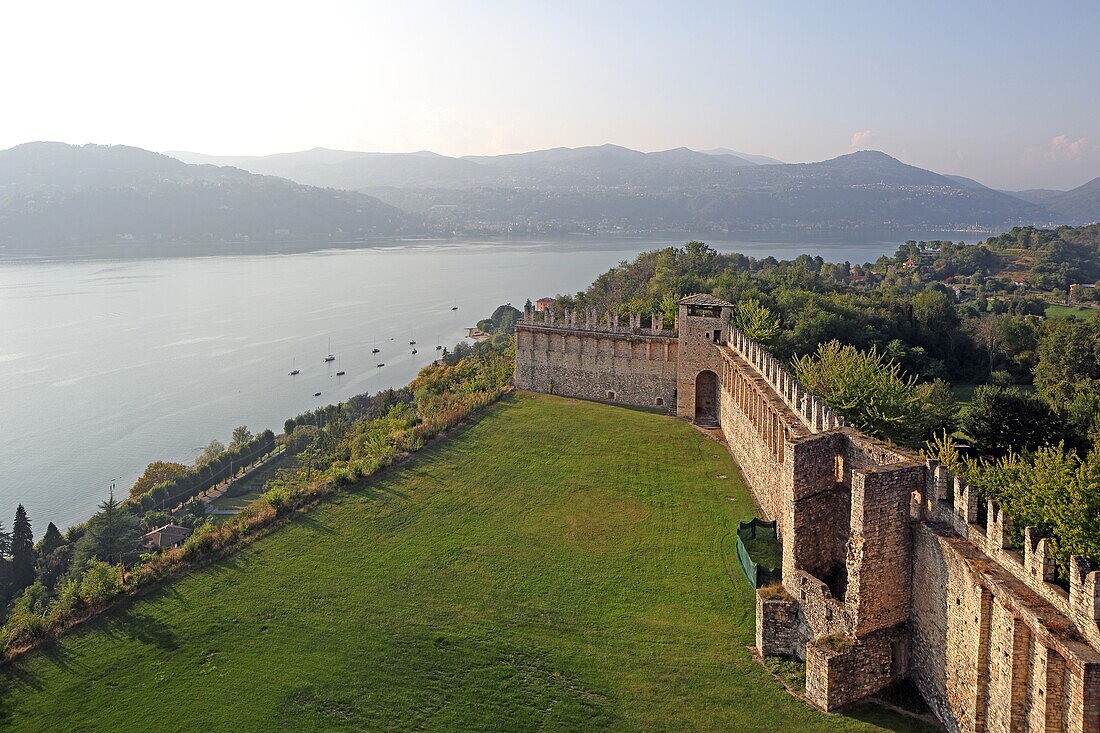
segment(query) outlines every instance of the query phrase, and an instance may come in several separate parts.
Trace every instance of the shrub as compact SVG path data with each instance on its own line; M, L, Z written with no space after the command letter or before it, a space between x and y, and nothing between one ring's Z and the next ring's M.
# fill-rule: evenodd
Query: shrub
M805 663L794 657L783 655L763 656L764 667L770 672L799 694L804 693L806 680Z
M110 565L99 560L90 560L86 569L80 579L80 585L79 596L86 605L94 607L105 603L122 591L122 570L121 566Z
M842 651L854 646L855 642L852 638L837 634L824 635L816 639L816 643L821 647L835 651Z
M781 583L776 582L762 587L757 590L758 595L764 600L773 600L792 601L793 599L787 592Z

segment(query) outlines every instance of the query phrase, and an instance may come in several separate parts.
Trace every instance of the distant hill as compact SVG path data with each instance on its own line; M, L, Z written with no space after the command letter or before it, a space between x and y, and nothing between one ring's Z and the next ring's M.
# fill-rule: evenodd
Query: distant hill
M410 153L385 153L346 151L315 148L311 150L263 156L209 156L188 152L170 152L166 154L187 162L235 166L254 173L283 177L307 185L357 190L381 186L420 187L463 187L488 183L494 181L494 173L474 163L426 151Z
M737 157L755 164L762 165L783 164L783 161L768 156L749 154L740 152L726 148L717 148L711 150L699 151L709 155L731 155Z
M304 184L351 189L370 194L396 207L421 215L446 231L590 231L601 228L622 231L806 228L946 229L979 226L1002 229L1016 225L1078 223L1088 220L1088 193L1056 210L1051 202L1032 202L1020 195L996 191L970 178L943 175L905 164L878 151L863 151L816 163L786 164L721 148L702 152L682 147L650 153L608 144L573 148L562 147L506 155L450 157L424 151L413 153L377 153L318 149L270 156L213 158L191 153L177 153L184 161L234 165L255 173L281 176Z
M1065 192L1061 190L1045 189L1029 189L1021 191L1002 191L1002 192L1028 202L1037 204L1046 205Z
M72 145L39 141L0 151L0 243L8 250L24 248L39 250L52 245L125 241L217 241L239 239L330 237L351 238L416 229L419 221L373 197L360 193L316 188L275 177L258 175L237 168L188 164L168 156L128 146Z
M466 188L484 186L660 185L667 185L671 179L704 171L721 171L755 164L731 154L708 155L684 148L646 153L610 144L577 148L559 148L506 155L450 157L427 151L411 153L384 153L341 151L318 148L312 150L266 156L209 156L187 152L167 153L185 162L236 166L254 173L280 176L309 185L365 190L380 187L413 188Z
M1061 213L1074 220L1087 223L1093 223L1100 222L1100 176L1075 189L1060 193L1049 201L1049 206L1057 212Z
M957 175L944 174L944 177L966 188L974 190L994 190L971 178ZM1010 195L1011 195L1011 192L1002 192Z
M461 189L376 189L371 192L396 206L454 223L469 222L549 222L564 226L595 222L627 228L707 230L721 227L733 231L782 227L845 228L943 228L1052 221L1053 211L984 187L974 188L935 173L905 164L880 152L864 151L817 163L737 166L725 165L695 166L689 155L672 167L651 168L653 157L622 148L573 151L543 151L525 156L495 156L481 164L504 166L512 177L512 184Z

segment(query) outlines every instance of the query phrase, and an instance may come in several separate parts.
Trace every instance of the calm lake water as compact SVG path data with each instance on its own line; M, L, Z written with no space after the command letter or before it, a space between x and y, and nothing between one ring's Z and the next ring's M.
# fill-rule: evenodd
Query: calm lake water
M684 242L684 238L643 239L579 237L553 240L393 241L370 247L278 254L150 258L0 260L0 515L9 530L17 503L26 505L38 536L52 520L62 529L89 517L115 480L122 496L151 460L191 461L213 437L226 442L235 425L280 431L284 418L361 393L404 385L436 357L435 345L451 346L498 305L584 289L598 274L642 251ZM719 250L785 259L807 252L832 261L871 262L907 236L889 240L809 242L708 241ZM975 236L953 234L950 239L973 241ZM336 361L322 362L331 349Z

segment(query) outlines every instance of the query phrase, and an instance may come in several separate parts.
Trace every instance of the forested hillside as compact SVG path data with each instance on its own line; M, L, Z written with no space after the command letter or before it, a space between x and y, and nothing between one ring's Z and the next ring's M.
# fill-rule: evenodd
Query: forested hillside
M59 143L30 143L0 152L0 245L9 251L48 251L76 244L172 241L191 242L316 237L352 238L417 229L418 220L366 194L309 187L278 178L252 174L235 168L189 165L169 157L128 146L72 146Z

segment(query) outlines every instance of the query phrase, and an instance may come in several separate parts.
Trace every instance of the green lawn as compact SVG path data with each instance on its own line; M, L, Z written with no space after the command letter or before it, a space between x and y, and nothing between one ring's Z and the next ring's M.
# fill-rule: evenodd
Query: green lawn
M274 476L277 470L288 466L288 455L284 452L271 459L265 464L237 482L233 488L233 495L223 495L210 503L210 508L218 510L234 510L239 511L258 498L263 491L263 484Z
M848 731L914 728L907 720L873 708L846 715L822 715L787 694L752 661L746 646L753 642L753 596L736 563L735 528L755 510L725 449L680 420L599 404L521 393L488 410L476 424L214 566L179 581L0 671L0 721L13 729L52 731L556 730Z
M1045 314L1047 318L1062 318L1073 315L1079 318L1086 319L1095 318L1100 316L1100 309L1077 306L1071 306L1056 304L1051 304L1046 307Z
M966 407L973 399L974 392L981 384L957 382L952 385L952 392L957 406L960 410ZM1012 388L1025 393L1033 393L1037 391L1036 385L1024 385L1016 384Z

